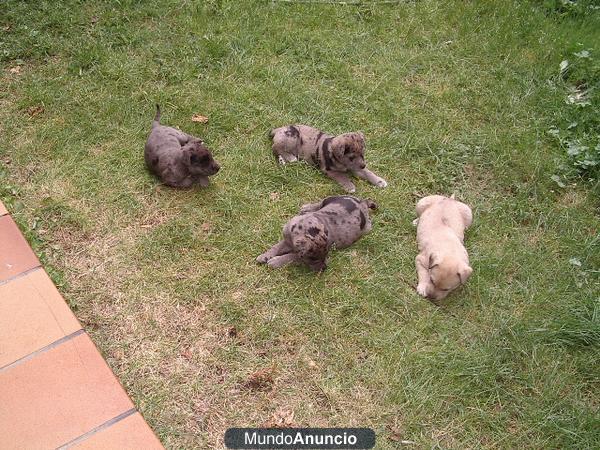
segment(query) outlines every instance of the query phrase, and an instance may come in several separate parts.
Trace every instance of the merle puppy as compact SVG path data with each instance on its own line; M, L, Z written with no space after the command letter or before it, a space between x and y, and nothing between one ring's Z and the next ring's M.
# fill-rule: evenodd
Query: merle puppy
M364 156L365 143L364 134L357 132L347 133L336 136L329 135L315 128L303 125L290 125L271 130L270 135L273 141L272 149L275 156L281 164L302 160L306 161L316 166L329 177L336 181L349 193L355 192L355 186L345 173L350 172L376 186L383 188L387 186L387 182L366 168Z
M204 144L202 140L171 127L160 125L160 107L156 104L156 115L152 125L152 129L145 146L145 161L149 170L160 178L163 183L169 186L184 188L189 187L196 183L204 187L209 185L209 176L216 174L220 168L219 164L214 160L210 150Z
M274 269L293 262L301 262L309 266L313 271L320 272L326 268L326 261L329 251L333 245L338 248L347 247L358 240L361 236L369 232L372 226L369 215L369 209L376 209L377 205L369 199L362 200L352 196L335 196L327 198L320 202L302 206L299 214L287 222L283 229L283 239L266 252L256 258L259 263L266 263Z

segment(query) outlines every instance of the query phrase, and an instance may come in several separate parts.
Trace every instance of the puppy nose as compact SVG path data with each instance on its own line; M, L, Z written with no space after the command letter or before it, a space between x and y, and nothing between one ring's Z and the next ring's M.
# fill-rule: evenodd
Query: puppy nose
M214 166L215 173L219 171L220 169L220 165L216 164Z

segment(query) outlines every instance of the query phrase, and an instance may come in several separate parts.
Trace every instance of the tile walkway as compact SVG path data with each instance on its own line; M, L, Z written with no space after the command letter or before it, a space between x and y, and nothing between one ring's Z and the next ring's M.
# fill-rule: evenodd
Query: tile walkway
M0 201L0 449L142 449L146 450L163 449L160 442L137 411L118 381L53 284L6 209Z

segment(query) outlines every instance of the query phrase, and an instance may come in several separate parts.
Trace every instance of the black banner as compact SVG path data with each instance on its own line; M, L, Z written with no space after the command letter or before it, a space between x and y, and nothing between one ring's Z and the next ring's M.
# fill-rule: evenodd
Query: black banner
M375 434L373 430L366 428L229 428L225 434L225 444L227 448L234 449L372 449L375 444Z

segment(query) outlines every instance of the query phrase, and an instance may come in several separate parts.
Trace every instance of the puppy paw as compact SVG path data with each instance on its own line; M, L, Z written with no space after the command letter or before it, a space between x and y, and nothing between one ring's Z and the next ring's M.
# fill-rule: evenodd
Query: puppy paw
M426 298L428 296L427 291L428 285L424 283L419 283L416 288L417 293L423 297L425 297Z
M356 191L356 189L354 185L350 185L352 186L344 186L344 189L349 193L355 193Z
M412 225L416 227L418 225L419 219L420 218L417 218L412 221Z
M286 164L286 160L280 155L278 157L278 161L280 165L284 165Z
M385 180L380 178L376 181L375 185L381 188L383 188L387 187L388 184L387 183Z
M256 259L257 262L261 264L264 264L268 262L269 258L264 254L260 254Z

